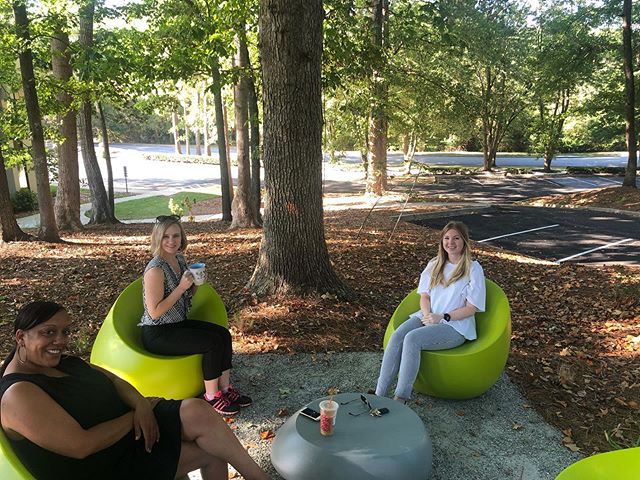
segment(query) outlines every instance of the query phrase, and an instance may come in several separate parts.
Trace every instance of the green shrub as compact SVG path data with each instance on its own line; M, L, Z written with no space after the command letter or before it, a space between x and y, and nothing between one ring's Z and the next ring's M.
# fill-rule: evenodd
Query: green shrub
M18 212L23 211L29 211L37 209L37 195L33 192L27 188L22 188L15 192L12 198L12 201L14 210Z

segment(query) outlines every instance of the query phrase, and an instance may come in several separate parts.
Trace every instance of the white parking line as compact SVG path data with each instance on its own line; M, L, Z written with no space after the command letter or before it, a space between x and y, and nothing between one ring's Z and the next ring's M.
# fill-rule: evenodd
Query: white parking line
M539 230L557 227L560 225L558 224L554 224L552 225L544 226L522 231L515 232L508 234L492 237L477 241L480 243L485 242L496 239L512 236L526 233Z
M471 178L471 180L479 184L484 187L484 184L478 180L474 178Z
M627 238L622 240L597 247L574 255L558 260L554 263L559 264L565 261L600 250L603 249L631 241L635 240L631 238Z
M599 186L598 184L584 180L579 178L571 177L567 177L567 179L575 180L575 181L584 183L595 187Z
M621 185L622 184L622 180L619 180L619 181L608 178L602 177L597 177L597 180L601 182L610 183L617 185Z

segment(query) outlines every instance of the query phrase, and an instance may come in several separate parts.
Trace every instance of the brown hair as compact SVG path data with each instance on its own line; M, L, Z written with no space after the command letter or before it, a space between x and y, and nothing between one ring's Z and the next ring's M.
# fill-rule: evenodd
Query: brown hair
M446 287L454 283L460 279L469 276L472 261L469 243L469 232L467 227L464 223L457 221L449 221L442 230L439 237L438 253L433 267L431 271L430 290L441 283ZM446 263L449 259L448 254L443 246L443 238L450 229L455 229L460 235L463 241L463 249L461 255L461 260L457 265L449 280L445 282L444 273Z

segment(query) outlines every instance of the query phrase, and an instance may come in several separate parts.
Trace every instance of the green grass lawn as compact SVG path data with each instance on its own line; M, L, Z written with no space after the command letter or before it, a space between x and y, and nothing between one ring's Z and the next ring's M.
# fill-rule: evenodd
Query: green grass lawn
M115 215L118 219L127 220L153 218L159 215L168 215L173 213L169 209L169 201L172 197L174 202L180 204L187 196L191 201L195 200L196 202L217 197L218 195L196 192L183 192L170 196L161 195L123 202L115 204ZM92 215L90 210L85 213L88 218ZM183 214L187 216L188 212L185 207Z

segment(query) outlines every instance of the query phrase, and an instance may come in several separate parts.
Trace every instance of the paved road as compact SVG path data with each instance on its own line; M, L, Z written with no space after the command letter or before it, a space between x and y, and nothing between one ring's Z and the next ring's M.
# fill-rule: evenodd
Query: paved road
M585 210L507 206L490 208L475 214L453 215L453 212L442 218L416 219L414 223L438 229L443 228L447 221L453 218L464 222L470 227L472 239L507 250L559 263L617 264L640 265L640 219L635 216Z

